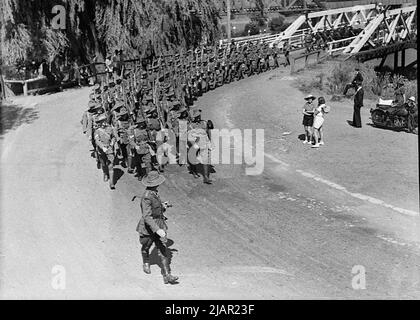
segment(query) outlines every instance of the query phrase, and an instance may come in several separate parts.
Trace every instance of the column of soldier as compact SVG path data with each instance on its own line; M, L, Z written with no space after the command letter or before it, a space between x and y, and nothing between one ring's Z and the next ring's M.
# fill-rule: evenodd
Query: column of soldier
M279 56L280 50L269 48L268 44L256 42L222 47L204 48L162 56L153 60L146 68L136 66L123 72L121 76L108 77L100 84L96 84L91 94L87 109L82 118L83 132L88 136L93 148L92 156L96 159L98 168L103 170L104 181L109 182L110 189L115 189L114 165L120 164L130 174L136 174L139 180L153 170L163 172L164 168L163 162L157 155L157 150L166 141L160 137L168 137L168 131L172 130L176 138L176 159L180 165L179 140L179 129L180 121L188 121L188 148L196 148L196 155L200 154L201 158L210 155L210 131L213 127L212 122L201 120L201 110L194 106L194 101L204 93L231 82L278 67L280 66ZM195 178L199 178L199 171L202 172L204 183L211 184L210 173L210 165L198 164L187 161L189 171Z

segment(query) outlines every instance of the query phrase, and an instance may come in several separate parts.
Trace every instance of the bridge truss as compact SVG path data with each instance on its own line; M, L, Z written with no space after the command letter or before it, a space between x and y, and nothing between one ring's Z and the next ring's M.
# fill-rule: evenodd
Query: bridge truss
M299 36L303 43L305 35L310 33L314 34L318 32L332 31L345 26L349 26L355 29L363 29L373 19L379 14L375 4L369 4L371 5L358 6L314 12L304 15L299 16L286 30L275 38L269 45L272 46L282 47L285 42L290 42L290 40Z
M351 43L343 49L344 54L354 55L358 53L362 50L382 49L393 44L407 41L410 42L417 37L416 32L415 19L417 10L417 6L410 6L391 10L387 10L377 15Z
M238 15L264 11L265 13L276 12L300 12L308 9L313 10L320 10L323 6L319 0L262 0L258 7L255 0L228 0L232 2L231 3L231 13ZM226 0L221 0L221 14L226 16L227 12L227 7Z
M357 6L307 13L299 16L284 32L274 35L259 35L234 39L236 43L257 42L267 43L272 47L282 48L287 42L293 50L307 47L306 39L308 35L315 36L322 40L321 44L317 44L317 50L326 50L331 55L344 54L348 57L355 56L361 57L361 52L368 51L370 58L376 51L380 57L385 52L396 50L403 47L412 47L417 40L416 18L417 10L416 5L389 10L381 8L374 4ZM351 35L341 35L339 31L350 30ZM227 41L222 41L221 45L228 45ZM326 34L339 36L320 36Z

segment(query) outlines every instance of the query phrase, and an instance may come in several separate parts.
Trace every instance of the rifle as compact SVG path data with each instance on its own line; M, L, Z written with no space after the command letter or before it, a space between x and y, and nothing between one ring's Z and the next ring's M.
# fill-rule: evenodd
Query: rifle
M158 115L159 120L161 124L161 128L163 129L164 128L164 124L163 120L161 107L157 100L158 100L157 97L158 83L157 85L158 79L156 79L154 84L153 87L153 101L157 109Z
M123 92L124 105L126 106L129 112L130 116L132 116L133 115L132 110L128 103L127 95L126 93L124 84L122 83L121 87Z

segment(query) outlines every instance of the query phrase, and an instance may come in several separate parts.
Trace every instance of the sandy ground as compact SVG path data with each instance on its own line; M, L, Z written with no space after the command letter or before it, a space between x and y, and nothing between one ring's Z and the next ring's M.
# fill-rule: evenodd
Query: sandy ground
M326 145L317 151L303 145L298 138L302 131L300 110L304 95L295 88L293 79L286 70L281 69L225 86L203 96L198 102L206 118L212 118L218 128L265 129L265 164L263 175L246 176L242 165L215 165L214 185L208 186L192 178L183 167L171 166L166 173L167 181L160 189L162 198L174 204L168 213L173 273L180 276L180 284L173 286L163 285L156 253L152 254L152 276L141 271L140 249L135 228L141 213L138 202L131 202L131 196L141 194L144 188L121 168L116 191L110 191L89 153L89 143L81 132L80 117L87 104L89 88L73 90L47 96L16 99L18 118L14 125L9 123L1 141L1 297L25 299L99 298L154 299L195 299L420 298L420 238L418 208L418 162L417 135L377 129L368 125L359 130L346 125L352 116L351 100L332 104L332 110L326 121ZM352 289L353 266L362 266L366 271L366 290ZM55 265L65 271L65 290L54 289ZM368 107L362 113L364 123L370 123Z

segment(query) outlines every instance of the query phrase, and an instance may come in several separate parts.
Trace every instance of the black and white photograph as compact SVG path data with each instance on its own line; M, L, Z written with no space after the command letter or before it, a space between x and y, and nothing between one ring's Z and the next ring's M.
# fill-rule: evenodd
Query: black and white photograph
M0 159L0 300L109 300L164 301L156 319L172 316L187 318L241 318L262 315L257 301L326 300L420 300L420 244L417 55L417 0L0 0ZM193 301L218 301L207 305L193 306Z

